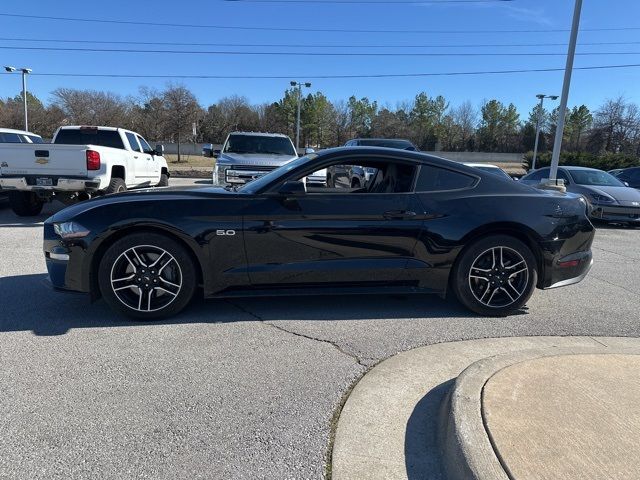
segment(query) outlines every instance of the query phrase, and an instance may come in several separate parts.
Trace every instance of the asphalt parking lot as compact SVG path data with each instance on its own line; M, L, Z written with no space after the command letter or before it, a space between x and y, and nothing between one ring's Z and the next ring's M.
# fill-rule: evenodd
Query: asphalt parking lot
M0 432L0 478L156 478L275 478L282 479L323 478L333 415L347 389L372 365L400 351L441 342L490 337L545 335L640 336L640 229L608 227L598 229L594 247L595 264L589 277L580 285L535 294L525 313L504 319L474 317L455 303L428 296L318 297L200 301L173 320L144 324L116 317L102 301L91 305L84 296L59 294L45 287L45 267L41 249L41 221L60 206L47 205L45 214L34 220L15 217L8 208L0 206Z

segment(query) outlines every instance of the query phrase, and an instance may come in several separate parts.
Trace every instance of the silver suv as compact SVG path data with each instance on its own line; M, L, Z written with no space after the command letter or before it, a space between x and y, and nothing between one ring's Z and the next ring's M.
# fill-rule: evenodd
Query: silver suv
M297 158L296 150L290 138L286 135L273 133L237 132L232 132L226 139L215 165L213 175L213 184L222 186L235 185L243 185Z

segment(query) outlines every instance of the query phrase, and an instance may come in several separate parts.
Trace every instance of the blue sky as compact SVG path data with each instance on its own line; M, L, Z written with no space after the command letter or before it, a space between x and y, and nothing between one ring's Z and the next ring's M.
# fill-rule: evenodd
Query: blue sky
M217 0L150 1L112 0L105 2L32 0L20 2L3 2L0 13L183 24L299 28L415 30L502 30L498 33L378 33L258 31L58 21L0 16L0 47L40 47L231 50L235 47L210 46L170 46L60 43L6 40L12 38L106 41L256 44L262 47L236 47L236 50L319 52L498 52L505 53L536 52L565 53L566 46L514 47L474 47L481 44L567 43L569 32L508 33L503 30L548 30L569 28L573 9L573 0L516 0L509 2L470 4L413 4L259 3ZM564 67L565 57L506 56L496 57L414 57L392 56L381 57L239 56L120 53L30 51L1 48L1 65L28 66L36 73L120 73L146 75L282 75L303 81L314 75L333 75L476 71ZM560 94L562 72L503 75L368 79L314 79L312 90L320 90L333 100L363 95L392 107L424 90L431 95L444 95L454 105L469 100L478 105L486 98L515 103L524 115L535 103L535 93ZM640 104L640 68L575 72L569 105L583 103L595 108L606 98L622 95ZM253 102L270 102L280 98L289 80L175 79L189 87L205 106L224 96L236 94L248 97ZM29 77L29 89L47 102L51 91L59 87L106 90L125 95L136 95L140 86L163 88L168 79L129 79L35 76ZM581 32L579 52L639 52L635 55L582 56L577 58L576 66L640 63L640 43L635 45L583 45L594 42L639 42L640 30ZM640 27L640 3L636 0L586 0L581 21L583 29L629 27ZM18 74L0 76L0 97L15 95L21 86ZM461 45L474 45L462 48L387 48L391 45ZM269 47L278 43L298 45L330 45L336 47ZM378 45L367 48L344 47L340 45Z

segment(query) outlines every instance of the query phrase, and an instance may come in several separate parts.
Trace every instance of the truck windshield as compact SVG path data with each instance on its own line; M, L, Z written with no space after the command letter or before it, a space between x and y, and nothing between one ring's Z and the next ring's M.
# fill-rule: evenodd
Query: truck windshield
M89 145L93 145L116 148L120 149L124 149L124 145L122 140L118 131L112 130L102 130L94 128L81 128L77 129L63 129L58 132L54 142L56 144Z
M295 156L296 152L289 138L285 137L274 137L258 135L231 135L228 140L224 148L223 153L249 154L263 154L284 155Z

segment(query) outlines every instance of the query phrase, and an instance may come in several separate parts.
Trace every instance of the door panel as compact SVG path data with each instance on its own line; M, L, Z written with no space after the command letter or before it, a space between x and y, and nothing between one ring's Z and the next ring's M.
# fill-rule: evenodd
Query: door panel
M250 279L254 285L279 284L315 284L332 283L355 284L406 281L405 267L409 259L413 257L414 249L421 230L423 219L420 203L414 194L384 194L320 193L295 196L261 196L251 200L244 216L245 242Z

